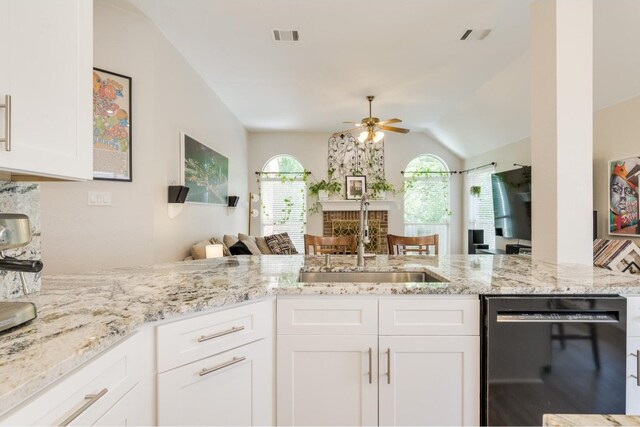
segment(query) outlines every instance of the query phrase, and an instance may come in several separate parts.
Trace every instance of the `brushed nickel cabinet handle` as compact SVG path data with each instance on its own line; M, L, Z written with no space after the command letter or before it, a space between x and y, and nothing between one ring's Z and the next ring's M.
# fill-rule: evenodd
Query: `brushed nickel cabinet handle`
M79 408L65 419L60 425L62 427L69 425L72 422L90 407L93 405L108 392L108 388L103 388L99 393L95 394L87 394L85 397L86 402Z
M5 142L5 151L11 151L11 114L12 110L11 101L11 95L5 95L5 104L0 104L0 108L5 108L5 131L4 138L0 139L0 142Z
M221 332L205 336L201 336L196 340L199 342L203 342L220 337L230 334L238 332L244 330L245 328L244 326L240 326L238 327L232 327L231 329Z
M369 369L369 375L368 373L369 379L369 384L372 384L372 367L373 369L372 360L372 347L369 347L368 353Z
M636 370L636 375L630 375L631 377L636 379L637 386L639 386L640 388L640 350L637 350L635 354L630 352L630 356L636 357L636 363L637 361Z
M242 356L244 357L235 357L230 361L221 364L211 368L204 368L199 372L199 376L203 376L219 370L246 360L246 357Z
M390 348L387 348L387 384L391 384L391 352Z

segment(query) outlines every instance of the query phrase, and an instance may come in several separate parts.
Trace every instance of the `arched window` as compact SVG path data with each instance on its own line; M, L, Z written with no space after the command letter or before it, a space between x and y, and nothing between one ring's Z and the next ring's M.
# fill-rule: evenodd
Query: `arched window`
M432 155L422 155L412 160L406 167L404 177L405 192L404 199L404 234L408 236L417 236L439 234L439 254L447 254L449 246L450 198L450 176L448 167L441 159Z
M304 235L306 231L306 173L300 162L290 155L280 155L274 157L267 162L263 168L260 180L261 214L261 235L269 235L287 232L299 252L303 252L304 244Z

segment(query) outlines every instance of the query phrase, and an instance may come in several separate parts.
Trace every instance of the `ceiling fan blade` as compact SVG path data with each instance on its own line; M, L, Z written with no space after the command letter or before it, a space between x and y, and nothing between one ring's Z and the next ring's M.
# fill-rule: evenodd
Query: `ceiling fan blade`
M403 121L397 118L391 118L393 119L382 120L384 121L380 121L376 124L380 125L384 125L388 124L399 123Z
M351 124L357 127L361 127L365 125L364 124L360 122L346 121L345 121L341 123L343 123L344 124Z
M410 132L410 130L408 129L382 125L383 126L379 126L381 129L389 131L397 132L405 134Z

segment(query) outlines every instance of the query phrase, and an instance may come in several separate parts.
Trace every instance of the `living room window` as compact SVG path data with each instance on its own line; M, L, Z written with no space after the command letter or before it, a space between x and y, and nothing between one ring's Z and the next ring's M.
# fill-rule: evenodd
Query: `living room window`
M484 230L484 243L495 249L495 233L492 186L491 176L495 171L495 167L488 167L472 171L470 171L466 178L468 191L466 195L469 207L468 212L469 216L468 221L468 225L469 229L480 229ZM471 187L479 187L480 191L479 194L472 194Z
M418 236L439 234L439 254L448 254L449 242L450 202L450 178L449 169L444 161L433 155L422 155L413 159L407 166L404 173L404 185L406 190L404 197L404 235L409 236Z
M304 235L306 231L306 172L300 162L292 156L286 155L279 155L270 159L263 168L260 180L261 218L261 235L269 235L287 232L299 252L303 252L304 246Z

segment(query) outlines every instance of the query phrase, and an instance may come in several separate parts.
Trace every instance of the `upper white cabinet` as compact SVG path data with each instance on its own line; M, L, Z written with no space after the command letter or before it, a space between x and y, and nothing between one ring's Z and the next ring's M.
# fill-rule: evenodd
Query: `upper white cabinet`
M0 170L17 175L34 175L77 180L92 180L92 114L93 2L89 0L0 0L0 104L4 104L7 94L11 100L10 123L5 122L6 110L0 109L0 140L10 136L10 148L6 142L0 143Z

